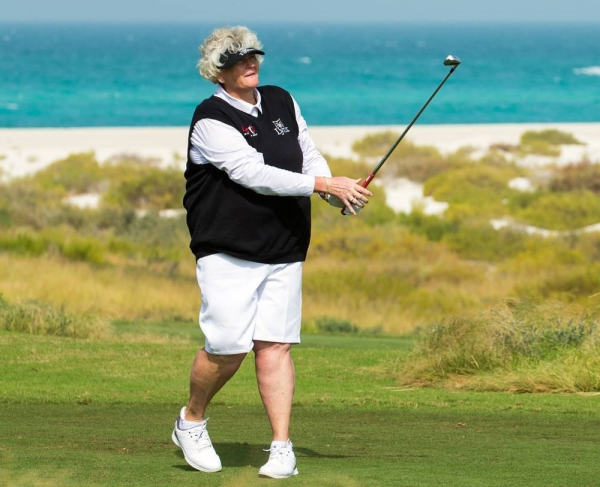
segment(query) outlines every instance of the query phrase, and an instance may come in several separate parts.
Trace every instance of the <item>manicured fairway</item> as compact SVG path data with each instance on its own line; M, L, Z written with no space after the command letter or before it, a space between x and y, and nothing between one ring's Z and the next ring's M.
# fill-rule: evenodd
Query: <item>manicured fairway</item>
M313 336L293 351L299 380L293 419L293 434L300 475L282 482L286 485L335 486L600 486L600 396L521 395L400 389L393 375L406 358L409 341L401 339ZM207 486L268 485L275 481L257 478L257 470L266 458L270 432L254 383L251 356L210 409L210 432L225 469L217 474L204 474L189 468L170 438L173 421L185 397L187 373L196 345L187 341L158 343L110 342L85 342L0 332L0 393L0 485L15 486L125 486Z

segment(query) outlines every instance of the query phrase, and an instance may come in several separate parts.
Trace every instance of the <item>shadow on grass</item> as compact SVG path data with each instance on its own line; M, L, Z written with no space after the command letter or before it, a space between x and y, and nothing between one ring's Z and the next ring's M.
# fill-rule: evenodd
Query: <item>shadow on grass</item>
M249 466L259 468L266 463L268 456L268 452L263 449L263 445L236 442L236 443L215 442L214 446L220 457L223 467L242 467ZM325 458L332 459L347 458L347 455L337 455L323 454L311 449L300 447L294 447L294 451L297 457ZM182 470L196 471L186 463L182 451L178 448L174 454L182 460L182 464L175 465L172 467Z

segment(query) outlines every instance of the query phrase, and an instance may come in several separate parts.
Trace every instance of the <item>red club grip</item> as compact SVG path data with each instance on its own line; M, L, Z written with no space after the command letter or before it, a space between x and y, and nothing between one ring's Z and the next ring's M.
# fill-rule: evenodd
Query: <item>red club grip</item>
M361 185L365 188L367 187L374 178L376 176L372 173L369 174L369 175Z

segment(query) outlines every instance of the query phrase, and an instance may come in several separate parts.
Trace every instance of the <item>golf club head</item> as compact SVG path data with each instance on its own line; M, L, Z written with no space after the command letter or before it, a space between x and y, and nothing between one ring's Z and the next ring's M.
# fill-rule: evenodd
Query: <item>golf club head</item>
M444 61L443 65L444 64L446 66L458 66L461 62L461 60L457 57L453 55L448 55Z

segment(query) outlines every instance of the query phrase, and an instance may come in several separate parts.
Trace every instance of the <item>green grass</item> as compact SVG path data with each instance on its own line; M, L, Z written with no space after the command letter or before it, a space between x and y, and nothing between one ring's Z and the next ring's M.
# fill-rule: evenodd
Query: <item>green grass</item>
M299 476L285 481L286 485L359 486L550 486L593 485L600 473L596 455L600 447L598 397L591 395L524 395L401 388L394 378L408 356L412 343L409 338L307 335L293 351L298 379L293 416L292 437L298 457ZM211 486L268 485L274 481L257 479L257 470L265 460L271 433L256 390L251 355L209 408L212 438L225 466L221 473L205 474L190 469L170 439L172 423L187 394L187 373L201 337L194 323L174 322L174 333L162 334L168 323L117 323L119 335L112 341L87 341L0 331L0 486L50 486L195 485Z

